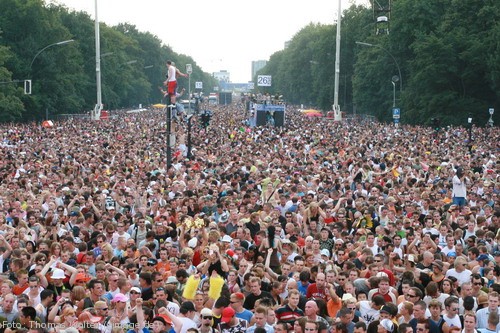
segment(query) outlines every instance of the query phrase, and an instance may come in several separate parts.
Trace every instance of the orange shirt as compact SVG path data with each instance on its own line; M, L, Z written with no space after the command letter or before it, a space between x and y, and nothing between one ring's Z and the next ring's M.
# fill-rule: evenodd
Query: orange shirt
M328 315L332 318L336 318L337 314L337 312L341 309L342 305L342 300L339 298L337 303L335 303L333 299L330 299L327 303L327 307Z
M17 284L13 286L12 290L14 295L18 296L24 292L29 286L29 284L23 285L25 286L21 286Z

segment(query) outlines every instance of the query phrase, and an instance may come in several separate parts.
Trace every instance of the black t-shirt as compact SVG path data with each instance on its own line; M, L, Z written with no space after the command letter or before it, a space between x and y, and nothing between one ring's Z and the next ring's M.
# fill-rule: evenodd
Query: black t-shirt
M143 300L145 301L149 300L153 298L153 291L152 287L150 287L142 289L142 291L141 295Z
M275 302L271 294L267 292L263 291L261 291L261 294L257 296L256 296L252 293L246 297L245 301L243 305L244 308L249 310L253 310L255 306L255 302L260 299L267 298L269 298L272 302L274 306L275 304Z
M168 233L166 233L161 235L157 234L155 237L155 238L159 243L160 245L164 243L166 240L166 239L170 237L170 234Z
M71 285L70 287L69 283L65 283L61 286L56 286L52 284L49 284L46 289L48 289L54 291L53 297L53 301L56 302L58 298L61 294L63 290L71 290Z
M252 239L253 239L258 231L260 231L260 225L261 224L257 223L248 222L244 225L250 230Z
M211 264L208 269L208 275L211 276L213 270L215 270L220 276L225 277L226 275L226 273L222 270L222 266L220 260L217 260L217 262Z

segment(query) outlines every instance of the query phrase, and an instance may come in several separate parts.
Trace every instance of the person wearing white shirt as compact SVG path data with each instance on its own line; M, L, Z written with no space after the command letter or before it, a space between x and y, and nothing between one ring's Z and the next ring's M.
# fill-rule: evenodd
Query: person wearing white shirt
M445 255L449 255L447 254L451 252L456 252L455 247L455 239L452 234L448 234L446 237L446 246L445 246L441 248L441 252Z
M447 271L446 276L447 277L454 276L458 281L461 286L463 283L470 282L470 277L472 273L471 271L466 268L467 266L467 262L465 258L463 257L457 257L455 260L454 264L454 268Z
M493 312L500 314L499 305L499 299L500 297L498 293L493 291L488 294L488 306L477 311L476 316L477 319L476 328L480 329L484 329L488 328L488 322L489 314ZM496 329L497 333L500 329L500 324L497 323Z
M466 184L469 180L465 177L463 169L459 166L456 171L456 175L452 178L452 182L453 188L452 190L453 204L463 207L465 205L466 201L467 194L466 193Z
M446 299L444 304L445 306L445 313L443 314L443 318L446 323L447 323L449 327L458 327L462 328L462 326L459 315L458 316L459 306L459 302L457 297L451 296Z

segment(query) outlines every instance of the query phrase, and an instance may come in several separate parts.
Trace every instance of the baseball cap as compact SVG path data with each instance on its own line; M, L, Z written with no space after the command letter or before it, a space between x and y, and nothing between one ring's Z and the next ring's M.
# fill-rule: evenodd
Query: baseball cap
M227 323L233 318L235 314L235 310L234 309L230 307L227 307L223 309L222 313L221 322L226 323Z
M452 251L451 253L450 251L447 255L447 257L455 257L456 259L457 254L456 256L456 252Z
M477 257L477 261L483 261L487 259L489 259L488 255L484 254L482 254Z
M213 316L213 314L212 310L207 308L203 308L200 313L202 317L205 316Z
M75 282L84 281L85 283L91 280L91 277L85 273L78 273L75 278Z
M221 240L223 242L231 243L232 242L232 238L228 235L224 235Z
M127 302L128 300L128 299L125 295L121 293L118 293L113 297L112 302Z
M380 312L384 312L392 316L398 315L397 314L392 307L388 306L389 305L384 305L380 310Z
M322 249L321 252L321 256L325 256L330 257L330 251L327 249Z
M167 284L176 283L179 281L177 280L176 276L169 276L166 281L165 283Z
M163 314L159 314L153 318L153 322L155 321L159 321L163 323L165 325L170 325L172 324L171 320L167 315Z
M134 292L141 293L141 289L137 287L133 287L129 290L132 292L133 291Z
M394 328L394 325L392 321L388 319L384 319L380 321L380 326L381 326L389 332L393 332Z

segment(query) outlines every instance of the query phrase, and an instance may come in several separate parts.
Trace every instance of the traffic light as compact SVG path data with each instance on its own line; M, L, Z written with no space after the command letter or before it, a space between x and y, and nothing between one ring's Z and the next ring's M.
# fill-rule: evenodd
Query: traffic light
M24 94L30 95L32 90L32 89L31 82L32 84L31 80L24 80Z

